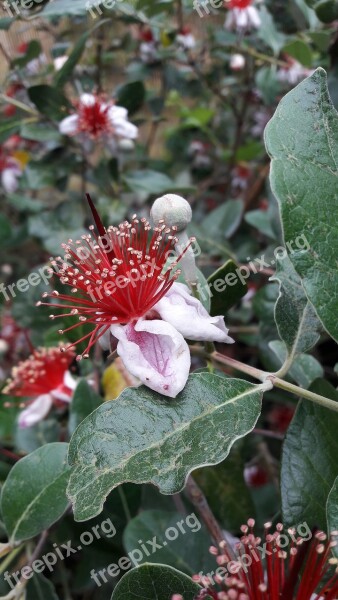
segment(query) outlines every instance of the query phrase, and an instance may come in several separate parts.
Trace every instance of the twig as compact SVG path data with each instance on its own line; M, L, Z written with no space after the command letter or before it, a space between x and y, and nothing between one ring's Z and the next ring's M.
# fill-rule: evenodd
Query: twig
M189 498L201 517L211 536L215 543L224 545L226 541L222 531L202 491L195 481L192 476L189 476L187 482L185 490ZM224 550L228 555L228 560L234 559L234 553L227 542Z
M284 440L284 435L277 432L275 432L259 428L255 428L253 431L254 434L259 435L270 438L282 441Z
M300 397L307 399L319 405L334 411L338 413L338 402L325 397L295 385L279 378L273 373L266 372L249 365L240 362L234 359L216 352L210 355L206 353L202 347L191 346L190 349L191 353L213 362L227 366L244 373L262 382L270 382L272 387L276 387Z

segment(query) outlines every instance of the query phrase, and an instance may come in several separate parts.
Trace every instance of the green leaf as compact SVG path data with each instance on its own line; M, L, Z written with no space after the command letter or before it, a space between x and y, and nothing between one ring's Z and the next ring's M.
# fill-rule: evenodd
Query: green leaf
M5 215L0 215L0 238L2 243L5 243L11 239L12 233L11 226L10 222Z
M25 600L59 600L57 595L53 584L50 580L45 578L43 575L35 573L29 581L26 589L26 593Z
M211 212L203 221L203 230L207 232L210 237L219 235L228 239L232 236L240 224L244 208L244 204L242 200L229 200L219 207Z
M70 15L83 15L87 13L88 0L72 0L71 4L68 0L59 0L56 2L50 2L46 4L40 14L40 16L53 18L54 17L62 17L67 14Z
M208 284L211 295L211 306L210 313L212 316L221 315L226 315L229 309L237 303L247 292L247 283L243 284L238 277L238 266L231 260L229 260L216 271L208 278Z
M58 142L62 140L62 137L57 129L41 123L27 123L22 125L20 132L21 137L30 140L44 142Z
M334 339L338 340L338 322L336 318L338 307L338 273L336 261L338 210L337 176L338 172L338 116L329 97L325 71L318 68L315 73L284 97L265 131L265 139L268 152L272 158L271 173L271 181L272 189L279 202L286 246L291 245L290 259L301 278L306 294L313 305L326 330Z
M144 85L142 81L134 81L123 85L118 88L116 94L116 104L125 107L128 111L129 115L131 115L138 111L142 106L144 102L145 98L145 89Z
M22 118L18 119L16 116L15 118L9 119L3 119L3 122L0 122L0 143L4 142L5 141L12 135L18 132L19 132L21 124L22 124Z
M72 106L67 99L57 88L46 85L37 85L28 88L28 94L30 99L41 113L54 120L54 119L58 121L64 118L67 114L67 110L72 108Z
M123 178L130 189L135 192L146 192L153 195L164 193L171 190L175 184L172 179L162 172L158 172L150 169L130 171Z
M269 279L272 281L278 281L280 286L279 293L275 308L275 319L279 335L287 347L288 354L291 359L297 354L309 351L319 341L321 325L317 317L313 307L308 300L305 294L300 277L296 272L288 256L282 259L277 257L276 262L276 274Z
M165 564L178 569L191 576L201 571L208 573L214 566L214 560L209 553L210 535L204 530L195 513L191 513L185 517L180 513L157 510L144 511L130 521L125 530L123 538L124 546L128 553L140 547L139 540L153 540L155 536L158 546L154 551L150 544L145 543L149 554L142 552L143 558L137 561L137 566L150 560L157 564ZM168 536L165 534L169 530Z
M306 67L311 68L313 62L313 58L311 49L307 43L302 40L295 40L290 42L284 46L283 51L295 59L300 63Z
M70 407L69 423L68 425L70 434L72 434L80 423L92 412L102 404L103 400L88 383L83 379L76 387Z
M3 402L11 402L11 398L7 396L1 395L0 416L0 437L2 442L6 441L11 438L14 428L18 412L18 409L15 405L4 408Z
M21 460L14 465L2 489L1 502L1 509L4 523L11 543L16 543L33 537L56 522L62 515L66 509L68 504L65 491L69 475L69 467L66 461L68 443L54 443L43 446Z
M0 30L4 30L8 31L15 20L15 18L9 17L2 17L4 18L0 18Z
M275 55L279 53L285 42L285 35L277 30L272 16L265 6L261 6L259 11L261 19L261 25L258 30L258 35L260 39L272 49Z
M233 447L230 454L226 460L219 465L198 471L194 473L194 478L202 489L206 497L212 511L222 526L229 531L239 531L241 525L247 521L249 515L254 515L254 508L250 493L244 479L244 465L245 467L242 448L243 444L240 440Z
M293 357L292 363L287 372L290 377L299 385L304 388L307 389L315 379L323 377L324 371L321 365L313 356L305 354L299 354L296 356L292 355ZM280 367L284 364L288 357L288 353L285 344L278 340L269 342L269 346L280 360Z
M317 17L322 21L326 23L330 23L338 18L338 0L306 0L307 4L316 11Z
M338 530L338 475L334 482L332 489L331 489L328 497L326 509L327 513L327 517L328 529L329 532ZM337 555L338 553L337 548L333 548L333 552Z
M248 224L257 229L264 235L269 237L275 240L276 238L276 234L272 227L271 220L271 214L267 211L263 211L258 209L256 210L250 211L245 214L245 220Z
M17 428L15 436L15 445L18 450L27 454L32 452L43 445L58 441L60 434L60 427L58 422L53 418L47 418L49 419L44 419L32 427L24 428Z
M337 458L338 452L338 438L337 434L338 422L338 413L334 412L308 401L302 400L299 404L294 417L286 435L283 450L281 477L281 485L283 520L284 526L292 526L298 523L306 521L310 528L314 525L326 530L326 501L338 472ZM338 401L338 392L327 382L323 380L317 380L310 389L315 392Z
M253 429L260 413L263 388L238 379L226 379L213 374L192 374L185 388L175 399L168 399L145 387L127 389L114 401L106 402L84 420L73 435L70 445L69 461L73 468L67 492L73 504L75 518L80 521L88 519L99 514L110 491L125 481L136 483L153 483L165 494L174 494L183 489L187 477L192 470L205 465L216 464L225 459L235 441Z
M135 598L146 600L171 600L173 594L177 593L183 595L184 600L193 600L201 588L195 583L188 576L173 568L165 565L159 565L145 564L132 570L124 575L117 585L113 593L111 600L135 600Z

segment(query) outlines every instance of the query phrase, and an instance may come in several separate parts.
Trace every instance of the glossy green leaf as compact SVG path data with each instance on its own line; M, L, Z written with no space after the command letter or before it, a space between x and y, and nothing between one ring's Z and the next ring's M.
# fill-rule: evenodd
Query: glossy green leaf
M174 494L183 489L188 474L194 469L205 465L216 464L225 459L235 441L253 429L260 413L263 386L236 379L228 379L212 374L191 374L185 389L174 399L167 399L145 387L127 389L114 401L106 402L82 422L70 440L69 461L73 468L67 492L73 504L75 518L80 521L88 519L101 512L106 498L110 491L125 481L136 483L153 483L165 494Z
M326 329L334 339L338 340L338 322L336 318L338 307L338 273L336 261L338 233L338 198L337 185L338 163L338 116L329 97L325 71L318 68L313 75L300 84L283 98L274 116L265 130L265 137L267 149L272 159L271 176L272 189L279 201L286 245L291 244L290 260L301 278L306 293Z
M68 445L64 443L53 443L41 447L15 464L12 469L2 489L1 500L1 509L4 523L11 543L17 542L31 538L50 526L59 519L66 509L68 504L65 492L70 470L66 460Z
M67 110L72 108L72 106L67 99L57 88L43 84L30 87L27 91L30 99L39 111L51 119L60 120L67 116Z
M337 19L338 19L338 0L306 0L307 4L316 11L318 18L325 23L329 23Z
M326 504L328 495L338 474L337 458L338 454L338 413L329 410L308 401L302 400L299 405L286 435L283 450L281 477L281 483L283 522L285 526L290 526L306 521L310 527L315 525L321 528L326 529ZM323 380L317 380L310 389L315 392L338 401L338 392L327 382Z
M291 359L300 353L308 352L318 341L320 336L321 325L319 321L312 305L307 298L303 289L301 279L295 270L287 255L284 259L276 258L276 273L271 279L271 281L278 281L280 286L278 299L275 308L275 319L278 331L282 341L286 344L288 353Z
M311 385L314 380L324 376L324 371L321 365L313 356L301 353L295 356L293 356L292 363L287 373L297 384L306 389ZM286 347L284 343L278 340L269 342L269 346L278 358L280 363L280 368L286 362L288 355Z
M95 392L92 386L87 383L87 381L83 380L77 386L73 395L70 407L69 423L68 426L70 434L72 434L80 423L92 412L102 404L103 400L101 396Z
M219 315L223 315L225 316L229 309L237 303L247 292L247 284L242 282L238 277L237 271L238 267L232 260L229 260L210 276L207 283L210 291L211 301L211 308L210 313L212 316Z
M301 64L309 68L312 66L313 58L311 49L307 43L302 40L295 40L290 42L284 46L283 51L291 56Z
M33 577L29 581L26 590L26 595L25 600L59 600L54 587L53 583L48 579L42 575L37 574L33 572L34 573Z
M200 587L192 581L190 577L171 567L164 565L145 564L125 574L116 587L111 600L171 600L174 593L181 594L185 600L193 600L200 590Z
M140 548L139 539L143 541L148 552L142 551L143 557L136 566L145 562L151 561L157 564L165 564L175 568L191 576L201 571L205 573L211 571L214 566L214 558L209 554L210 536L201 524L197 515L192 512L185 516L179 513L160 510L144 511L130 521L125 530L123 538L125 550L130 553L136 548ZM151 542L156 536L157 547L153 548Z
M142 107L145 99L145 89L144 85L142 81L135 81L133 82L127 83L122 86L118 88L116 95L116 104L125 107L128 111L129 115L133 114Z

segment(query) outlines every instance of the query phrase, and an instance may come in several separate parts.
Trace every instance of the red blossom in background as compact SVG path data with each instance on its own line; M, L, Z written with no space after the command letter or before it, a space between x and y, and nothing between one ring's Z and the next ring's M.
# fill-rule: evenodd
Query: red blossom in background
M52 390L58 389L61 393L66 391L64 388L64 377L75 357L74 351L69 349L63 354L60 353L60 347L52 347L35 349L31 356L26 360L19 363L12 371L12 377L7 384L3 393L16 397L24 397L31 398L48 393Z

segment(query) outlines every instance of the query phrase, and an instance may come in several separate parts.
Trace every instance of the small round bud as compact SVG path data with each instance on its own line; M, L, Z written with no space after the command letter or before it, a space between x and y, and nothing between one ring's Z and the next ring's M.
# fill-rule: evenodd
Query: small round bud
M2 355L6 354L9 348L9 346L6 340L2 339L0 339L0 355Z
M134 150L135 146L134 142L132 140L125 138L124 139L120 139L118 142L118 149L123 152L131 152Z
M155 200L151 210L151 216L155 224L158 225L161 220L164 222L167 227L177 227L177 232L183 231L191 221L192 217L192 211L189 203L182 197L175 194L167 194Z
M233 54L230 59L230 68L234 71L240 71L244 69L245 65L245 58L243 55L239 54Z

